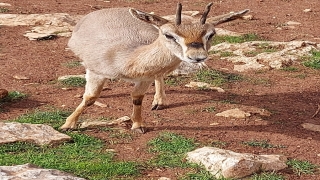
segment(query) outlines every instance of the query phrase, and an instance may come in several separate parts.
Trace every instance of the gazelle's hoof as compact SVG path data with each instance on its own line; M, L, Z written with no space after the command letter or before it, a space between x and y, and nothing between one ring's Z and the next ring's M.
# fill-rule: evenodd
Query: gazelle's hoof
M153 105L151 110L160 110L165 108L165 105L160 104L156 104L154 105Z
M65 132L66 131L71 131L75 129L75 127L71 125L63 124L65 125L63 125L59 128L60 130Z
M133 132L137 132L138 133L143 134L147 132L147 128L145 127L140 127L132 129Z

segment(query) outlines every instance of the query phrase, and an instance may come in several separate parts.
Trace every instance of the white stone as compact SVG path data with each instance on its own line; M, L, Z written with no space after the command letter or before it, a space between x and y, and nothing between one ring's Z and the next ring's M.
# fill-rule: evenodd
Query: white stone
M202 82L191 82L187 84L184 86L193 88L197 87L198 88L207 88L213 90L215 90L222 93L225 92L222 88L218 87L216 87L208 83Z
M34 124L20 123L12 122L8 123L0 122L0 144L16 142L31 142L39 145L54 144L62 142L72 140L70 139L72 138L65 134L59 132L55 130L50 126L42 124Z
M61 81L71 78L79 77L80 78L85 78L85 75L83 74L79 75L67 75L58 77L58 80Z
M251 116L251 114L239 109L240 108L234 108L236 109L232 109L224 111L220 113L217 113L216 116L229 117L235 118L244 119L247 117Z
M31 179L40 180L86 180L83 178L79 178L67 173L58 170L52 169L43 169L31 164L23 164L25 165L7 166L0 166L0 179L3 180L33 180Z
M305 123L301 124L303 128L307 129L308 130L313 131L320 132L320 125L316 125L311 123Z
M121 125L121 124L131 120L130 117L126 116L119 118L115 120L111 121L99 120L101 121L97 120L91 121L93 120L83 122L82 124L81 122L80 128L90 128L101 127L112 126Z
M300 25L302 23L293 21L289 21L285 23L289 26Z
M4 7L7 6L7 7L12 5L8 3L0 3L0 7Z
M234 152L229 150L225 150L217 148L211 147L204 147L195 150L191 152L187 153L187 160L192 163L196 163L200 165L204 165L207 170L217 178L242 178L258 172L261 171L277 171L283 169L287 167L286 163L287 159L285 156L279 155L259 155L244 153L243 154Z
M303 12L312 12L312 9L304 9Z

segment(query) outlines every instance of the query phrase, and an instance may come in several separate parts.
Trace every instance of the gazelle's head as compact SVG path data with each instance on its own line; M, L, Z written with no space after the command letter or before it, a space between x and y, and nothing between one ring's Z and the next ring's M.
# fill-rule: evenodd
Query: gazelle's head
M193 22L182 22L181 17L181 13L182 7L180 2L177 7L176 18L175 22L171 22L168 20L158 16L139 11L134 9L130 9L130 13L135 17L148 23L155 25L159 30L159 36L161 43L180 59L187 62L196 63L202 62L208 58L208 51L211 45L211 40L215 33L214 26L211 24L206 23L206 19L212 5L212 3L208 4L200 20Z

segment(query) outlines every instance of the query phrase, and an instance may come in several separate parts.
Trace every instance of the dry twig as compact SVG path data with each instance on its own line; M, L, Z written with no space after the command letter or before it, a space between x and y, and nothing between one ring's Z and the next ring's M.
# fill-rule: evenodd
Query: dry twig
M318 108L314 114L313 114L312 118L314 118L320 111L320 104L318 104Z

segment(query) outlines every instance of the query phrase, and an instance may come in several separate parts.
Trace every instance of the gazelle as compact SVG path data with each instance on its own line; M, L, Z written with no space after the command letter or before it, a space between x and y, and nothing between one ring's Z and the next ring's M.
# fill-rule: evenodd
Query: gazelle
M86 84L82 102L71 115L67 118L65 123L60 129L70 129L75 128L79 117L86 108L94 103L101 93L104 84L107 78L121 78L135 83L134 91L131 94L133 105L133 112L131 118L133 124L131 129L141 133L146 131L145 124L141 115L142 103L145 93L153 81L155 81L156 92L153 103L153 110L165 104L164 83L163 77L178 67L182 61L189 63L199 63L205 61L208 57L208 51L210 47L210 42L215 33L214 25L228 20L220 18L220 21L214 18L206 23L208 14L213 3L208 4L200 20L196 20L188 18L181 18L181 11L182 7L180 2L177 7L176 18L174 22L156 15L150 14L131 8L117 8L105 9L93 12L82 18L75 27L72 36L69 41L68 45L73 52L82 59L86 70ZM231 21L236 15L229 18Z

